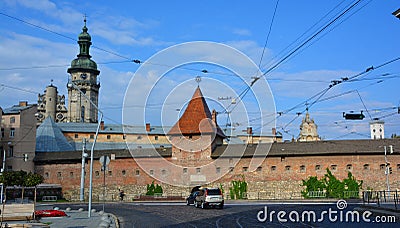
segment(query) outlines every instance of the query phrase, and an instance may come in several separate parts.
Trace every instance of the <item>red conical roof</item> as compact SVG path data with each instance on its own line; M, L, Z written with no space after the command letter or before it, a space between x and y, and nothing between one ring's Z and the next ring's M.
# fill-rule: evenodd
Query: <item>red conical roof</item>
M170 130L167 134L171 134L194 135L203 133L215 133L220 136L225 138L225 136L221 129L213 122L211 113L200 89L200 87L197 87L185 111L181 117L178 121Z

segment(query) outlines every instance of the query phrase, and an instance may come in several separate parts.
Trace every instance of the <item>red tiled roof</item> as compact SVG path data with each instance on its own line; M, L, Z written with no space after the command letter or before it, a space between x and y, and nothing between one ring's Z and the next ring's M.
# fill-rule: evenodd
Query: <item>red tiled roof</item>
M211 113L201 91L198 86L192 97L185 111L181 117L178 121L170 130L167 134L173 134L194 135L204 133L213 133L216 131L217 135L225 138L225 136L221 129L213 123Z

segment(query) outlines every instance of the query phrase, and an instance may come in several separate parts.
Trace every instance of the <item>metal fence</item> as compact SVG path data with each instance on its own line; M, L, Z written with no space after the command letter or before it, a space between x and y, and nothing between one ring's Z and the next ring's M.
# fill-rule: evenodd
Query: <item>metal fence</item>
M246 192L242 194L241 199L250 200L298 200L305 199L301 192L293 192L271 191L262 191L258 192ZM124 197L124 201L151 200L180 200L184 201L189 194L190 193L184 192L176 193L170 193L156 194L153 196L148 196L144 194L134 194L126 193ZM91 200L100 202L104 201L113 202L120 200L118 193L106 193L106 195L100 194L94 194ZM322 191L314 191L309 193L307 198L314 199L320 199L327 198L326 192ZM362 192L354 191L344 191L343 194L344 198L361 199L360 193ZM79 201L79 195L69 195L64 198L69 201ZM223 195L226 200L231 200L230 194L225 192ZM85 194L85 201L89 200L87 194Z
M363 204L372 204L376 205L380 207L382 206L389 207L394 207L395 210L399 209L399 204L400 202L399 197L400 191L399 193L396 189L395 191L364 191L363 194Z

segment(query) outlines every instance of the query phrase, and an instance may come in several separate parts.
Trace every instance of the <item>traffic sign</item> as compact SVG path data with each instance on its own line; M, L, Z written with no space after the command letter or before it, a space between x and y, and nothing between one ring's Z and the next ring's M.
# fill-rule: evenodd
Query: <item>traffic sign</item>
M104 155L105 156L101 156L99 160L100 164L104 167L104 166L108 166L108 165L110 162L110 158L108 156Z

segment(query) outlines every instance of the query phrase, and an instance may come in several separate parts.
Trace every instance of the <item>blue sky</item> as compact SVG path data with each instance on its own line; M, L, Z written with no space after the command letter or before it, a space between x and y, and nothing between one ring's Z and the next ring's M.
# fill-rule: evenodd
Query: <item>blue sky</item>
M158 52L173 45L196 41L207 41L221 43L234 47L248 56L258 65L277 1L192 1L89 1L7 0L0 2L0 82L6 86L0 86L0 106L4 108L15 104L20 100L27 100L31 103L37 103L37 93L42 93L52 78L61 94L66 94L67 68L78 52L76 41L83 25L83 14L87 15L87 23L93 44L91 53L101 72L100 107L105 113L105 121L111 123L122 123L122 108L125 92L139 65L125 61L133 58L145 61ZM283 133L285 140L298 136L301 120L304 116L305 105L286 111L328 87L331 81L353 76L369 68L399 57L400 21L390 14L400 7L397 1L364 0L336 23L274 70L265 76L275 101L276 111L285 113L276 119L277 130ZM319 126L319 135L325 139L356 139L369 137L369 112L372 118L380 118L385 121L385 134L387 138L394 133L400 134L399 114L395 114L400 103L400 93L398 87L400 83L400 60L360 76L358 81L343 83L332 88L316 103L310 106L309 112ZM300 40L305 40L337 14L355 1L296 1L280 0L277 9L261 66L261 72L269 69L276 56L283 56L297 45L291 47L281 55L284 49L331 10L334 10ZM194 64L186 68L194 68L199 70L177 69L174 73L186 80L194 79L196 75L213 78L225 82L231 81L218 74L201 75L200 68L215 69L219 67ZM196 87L196 83L189 83L174 104L170 104L173 110L181 109ZM345 121L341 113L364 110L366 117L363 121ZM206 82L201 84L204 94L212 100L225 95L222 91L208 90ZM232 83L233 91L241 91L245 86ZM145 87L146 79L134 87L139 91ZM147 121L157 124L159 117L148 117ZM42 27L52 32L28 25L17 19ZM247 127L251 123L241 123L238 129ZM219 121L223 126L225 118L221 114ZM178 118L176 110L172 117ZM350 91L345 96L337 95ZM174 124L172 119L165 124ZM31 92L9 88L20 88ZM251 83L251 75L246 82ZM322 102L323 98L333 98ZM170 81L175 81L172 75Z

